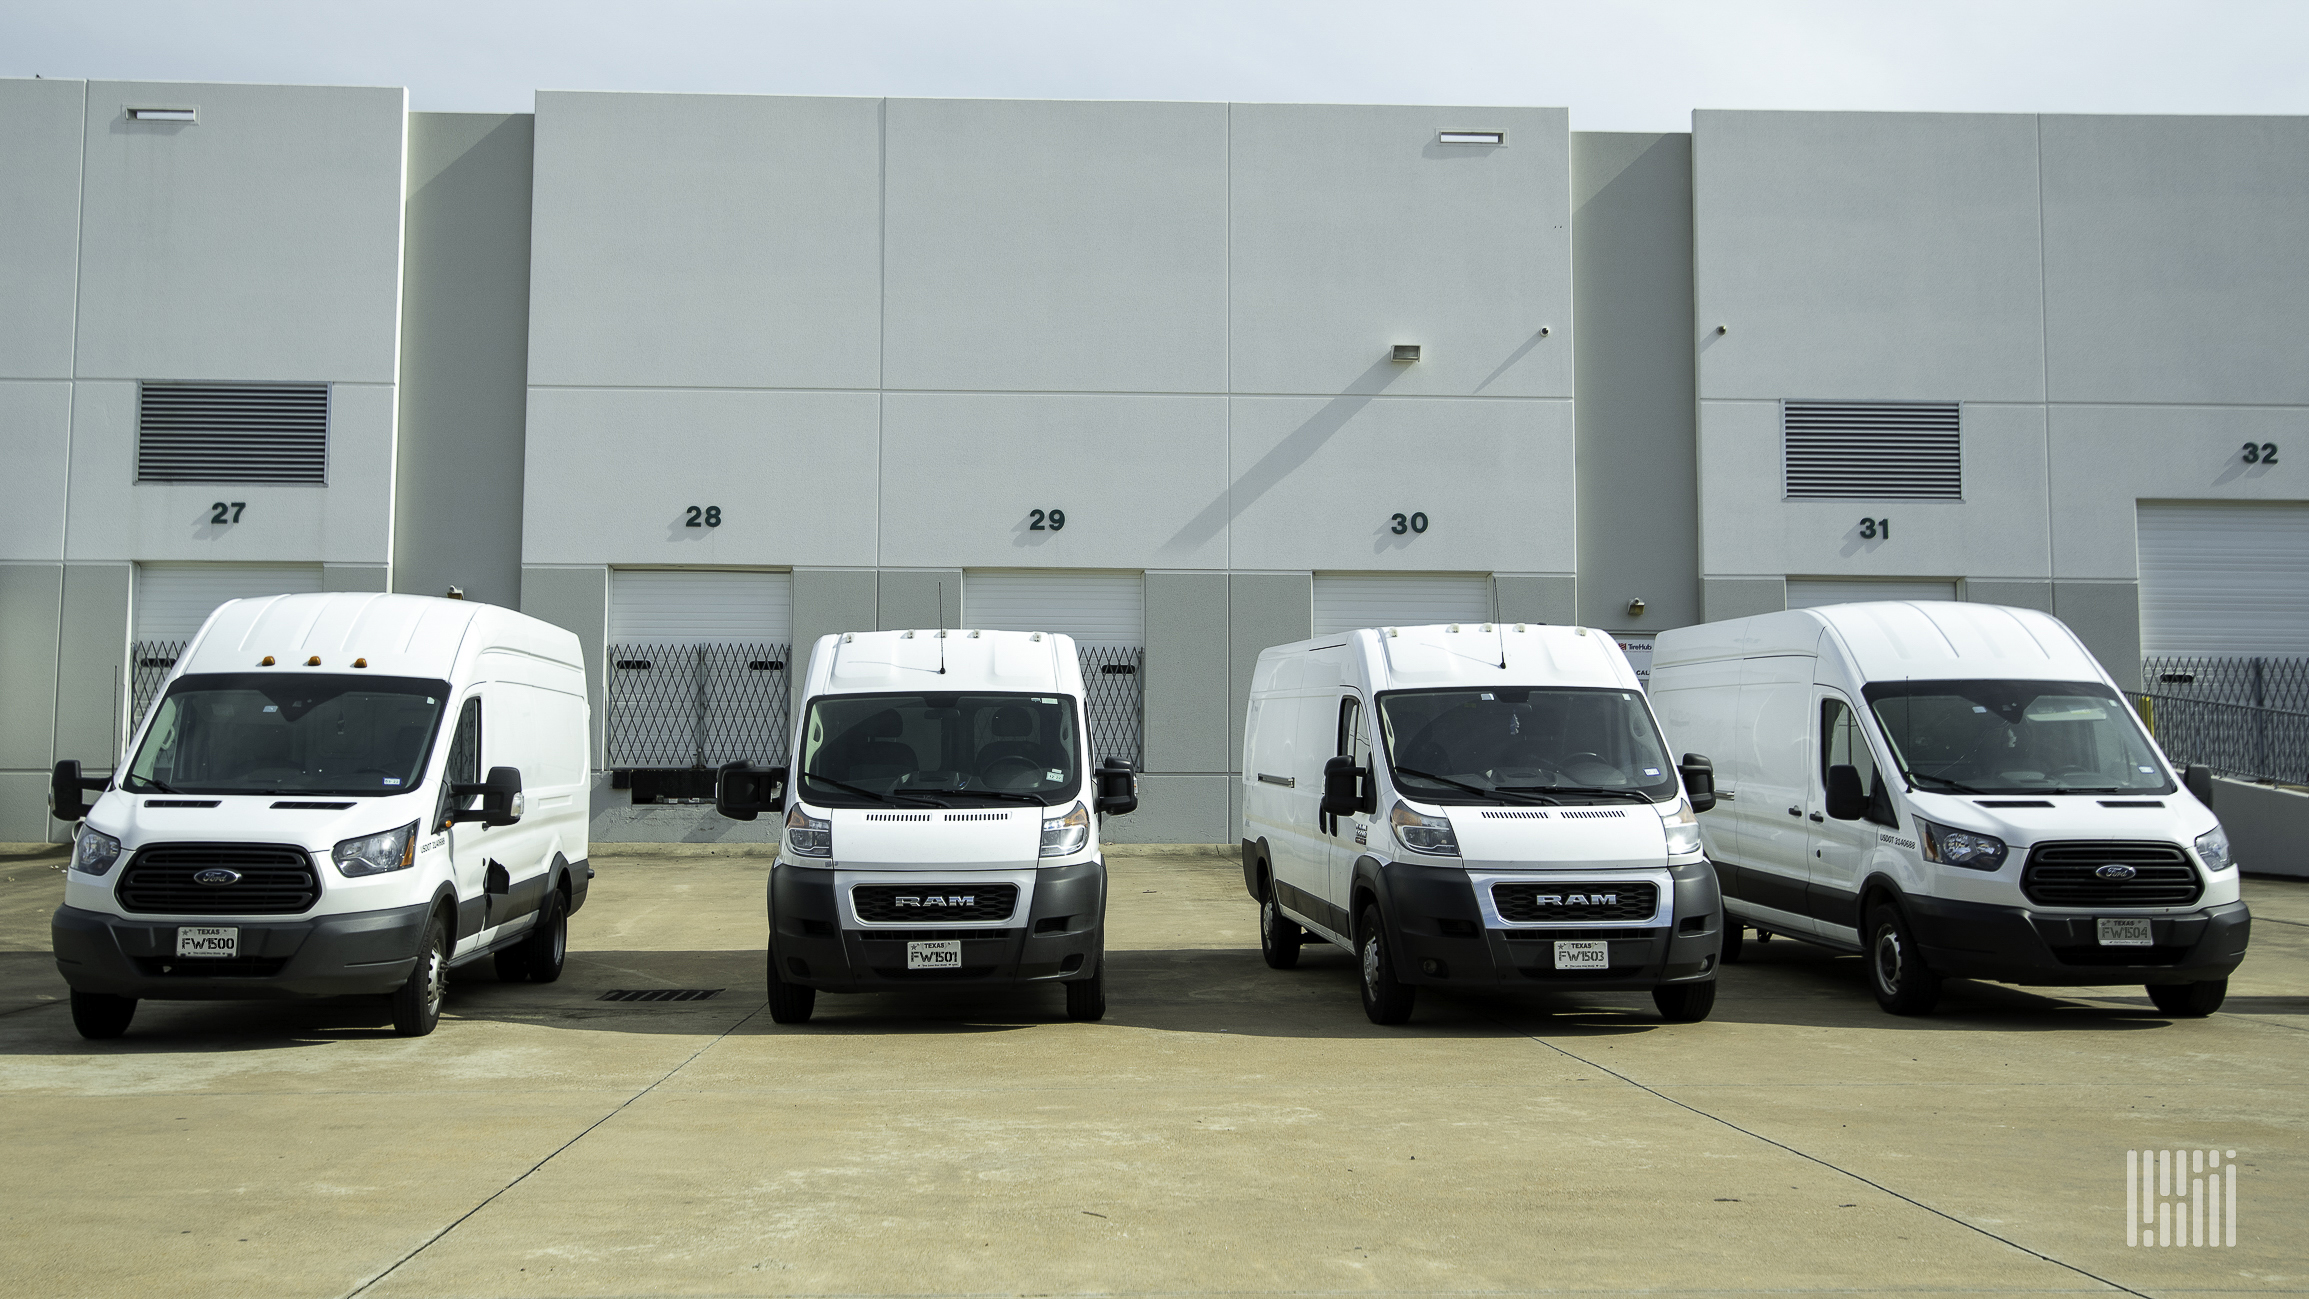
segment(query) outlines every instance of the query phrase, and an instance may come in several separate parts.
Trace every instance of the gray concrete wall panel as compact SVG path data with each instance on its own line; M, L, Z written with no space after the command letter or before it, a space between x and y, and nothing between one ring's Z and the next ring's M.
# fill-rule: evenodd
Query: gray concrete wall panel
M82 377L395 382L402 242L405 91L398 88L312 87L178 83L89 82L76 369ZM125 111L130 105L197 106L198 123L130 122Z
M536 211L531 368L533 381L550 385L869 388L879 383L881 275L881 100L758 96L539 92L537 106ZM1006 153L1033 141L1004 140Z
M79 248L83 117L86 84L80 81L0 78L0 231L7 232L0 249L0 369L0 378L66 378L71 377Z
M1234 104L1230 106L1230 389L1239 393L1332 393L1346 390L1396 343L1417 343L1424 354L1392 387L1398 394L1569 397L1572 391L1572 282L1567 185L1567 111L1550 108ZM1440 145L1439 130L1505 130L1505 147Z
M2267 787L2224 778L2216 780L2213 807L2232 845L2233 856L2245 873L2309 879L2309 822L2309 794L2298 790Z
M26 382L0 381L0 436L4 436L11 506L0 514L0 560L59 561L63 556L74 385L66 381Z
M1231 399L1230 563L1238 569L1352 569L1360 571L1575 571L1574 420L1570 401L1381 397L1359 391L1331 398L1238 397ZM1428 514L1427 532L1394 533L1392 515Z
M2138 585L2135 581L2111 582L2055 580L2053 596L2053 615L2068 625L2123 690L2140 690L2141 646Z
M962 572L958 569L934 570L884 570L879 573L877 629L892 630L962 627Z
M58 652L63 593L63 566L59 564L0 564L0 770L44 771L51 766L56 717Z
M1227 107L1223 104L927 100L888 102L885 264L885 385L913 389L1154 392L1217 392L1226 386Z
M2309 403L2309 367L2301 364L2300 307L2309 297L2309 187L2309 118L2044 116L2043 134L2045 295L2050 397L2057 401Z
M396 590L435 596L456 585L472 599L512 608L519 604L528 328L533 119L527 114L411 114L409 188L397 460L393 565Z
M883 398L881 563L902 566L1077 568L1224 567L1227 562L1227 410L1224 398L1104 394L892 394ZM1032 510L1064 510L1064 529L1035 531Z
M2036 123L2030 116L1700 111L1694 114L1695 303L1699 341L1698 381L1702 398L1813 398L2041 401L2044 394Z
M1964 601L2023 608L2049 613L2053 612L2053 583L2049 581L2024 581L1967 579L1961 589L1961 597Z
M64 843L71 832L71 824L54 819L45 808L50 781L48 772L0 772L0 843Z
M529 396L522 526L524 562L757 566L874 564L879 462L876 433L878 398L870 393L531 388ZM720 526L687 526L691 505L720 508Z
M1712 622L1782 611L1787 607L1786 579L1781 577L1757 578L1725 578L1709 577L1703 580L1702 621Z
M322 570L322 590L329 592L366 592L383 593L390 589L390 567L380 564L324 564ZM437 595L442 592L421 592Z
M590 760L597 769L603 765L605 705L604 694L605 665L602 658L607 642L608 569L600 566L523 566L521 612L569 630L577 636L584 655L590 707Z
M1229 816L1229 787L1235 782L1227 775L1151 775L1139 778L1140 805L1133 814L1106 818L1101 828L1101 841L1113 843L1155 843L1234 844L1239 840Z
M808 659L818 639L828 634L875 629L878 625L878 574L872 571L795 569L792 575L791 618L794 656L788 667L789 680L797 685L807 680Z
M1229 722L1228 577L1223 573L1148 572L1142 579L1146 635L1143 698L1145 721L1144 763L1148 771L1172 773L1225 773L1237 762L1228 750ZM1223 796L1214 815L1224 817Z
M1578 336L1577 460L1580 623L1617 630L1668 628L1699 622L1698 474L1693 355L1691 136L1682 134L1578 133L1571 136L1572 226ZM1641 616L1627 613L1628 602L1639 597L1647 606Z
M116 757L125 718L130 674L127 656L134 568L127 564L71 564L65 566L58 634L55 752L58 757L80 759L92 770L109 770Z
M2060 406L2049 411L2053 572L2063 578L2137 579L2136 503L2140 500L2272 501L2309 499L2309 478L2288 463L2293 446L2309 449L2309 409L2230 406ZM2279 444L2279 463L2245 462L2242 447L2246 442Z
M1579 580L1570 574L1495 574L1493 579L1496 616L1502 622L1532 622L1559 625L1582 623L1578 594ZM1582 625L1613 626L1608 621Z
M1228 701L1228 770L1239 770L1242 755L1245 711L1258 653L1267 648L1306 639L1311 635L1313 583L1311 573L1233 573L1228 576L1228 642L1230 659Z

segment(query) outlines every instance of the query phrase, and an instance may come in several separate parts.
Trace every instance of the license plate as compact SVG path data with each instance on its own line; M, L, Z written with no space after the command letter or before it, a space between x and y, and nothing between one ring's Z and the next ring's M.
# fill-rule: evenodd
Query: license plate
M2097 920L2097 939L2100 946L2153 946L2150 921L2146 919L2104 919Z
M1601 941L1558 941L1553 944L1554 969L1561 970L1605 969L1609 967L1608 943Z
M233 958L238 956L238 929L233 927L178 927L176 956L180 958Z
M907 945L907 969L912 970L937 969L959 969L961 963L960 941L910 941Z

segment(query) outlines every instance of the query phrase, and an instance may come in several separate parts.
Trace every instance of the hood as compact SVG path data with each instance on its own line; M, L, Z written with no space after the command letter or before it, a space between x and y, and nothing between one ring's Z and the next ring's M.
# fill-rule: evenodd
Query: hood
M1668 856L1663 825L1655 808L1630 802L1616 805L1540 807L1455 806L1445 808L1467 866L1625 868L1657 868L1666 864Z
M825 816L832 824L833 863L846 869L944 868L965 865L1033 868L1039 864L1041 822L1049 810L1021 805L1005 807L933 808L810 808L811 814Z
M2030 795L1962 795L1914 789L1904 796L1912 813L1953 828L1994 834L2016 849L2048 841L2112 841L2172 843L2187 847L2218 824L2215 815L2184 790L2168 794ZM1901 837L1913 838L1912 817L1902 817Z
M115 789L106 793L86 819L93 828L122 840L131 849L162 842L294 844L308 849L325 861L332 847L343 840L387 831L430 815L434 802L430 794L393 796L134 794Z

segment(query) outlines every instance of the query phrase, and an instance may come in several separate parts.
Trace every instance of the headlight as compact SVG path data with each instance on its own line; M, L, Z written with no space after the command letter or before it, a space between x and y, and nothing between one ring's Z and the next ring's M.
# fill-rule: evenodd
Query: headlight
M1673 813L1663 816L1663 826L1666 835L1667 851L1670 856L1686 856L1700 853L1702 849L1699 823L1687 800L1679 798Z
M2231 855L2231 846L2223 828L2217 825L2214 829L2194 841L2195 847L2207 870L2216 873L2229 869L2235 865Z
M1084 806L1079 802L1062 816L1043 820L1040 847L1040 857L1066 856L1081 851L1086 844L1090 826L1090 818Z
M1922 855L1929 861L1973 870L1992 871L1999 869L2006 858L2007 846L2002 840L1991 835L1944 826L1917 818Z
M1416 853L1459 857L1460 851L1453 828L1447 818L1427 815L1412 809L1406 804L1398 802L1391 811L1390 820L1396 839L1406 848Z
M831 856L831 824L829 820L808 816L798 805L789 811L786 823L789 850L797 856L826 858Z
M122 852L122 845L119 840L84 825L75 843L70 869L94 876L102 876L110 870Z
M338 873L347 877L362 877L406 869L413 865L418 823L412 822L397 829L365 837L345 840L335 845L332 853Z

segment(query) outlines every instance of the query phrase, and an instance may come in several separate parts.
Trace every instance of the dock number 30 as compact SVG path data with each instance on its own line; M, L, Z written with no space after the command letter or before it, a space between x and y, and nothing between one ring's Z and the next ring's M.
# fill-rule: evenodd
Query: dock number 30
M1423 512L1415 512L1408 515L1396 513L1391 516L1390 532L1396 535L1403 535L1408 532L1422 534L1429 529L1429 517Z

